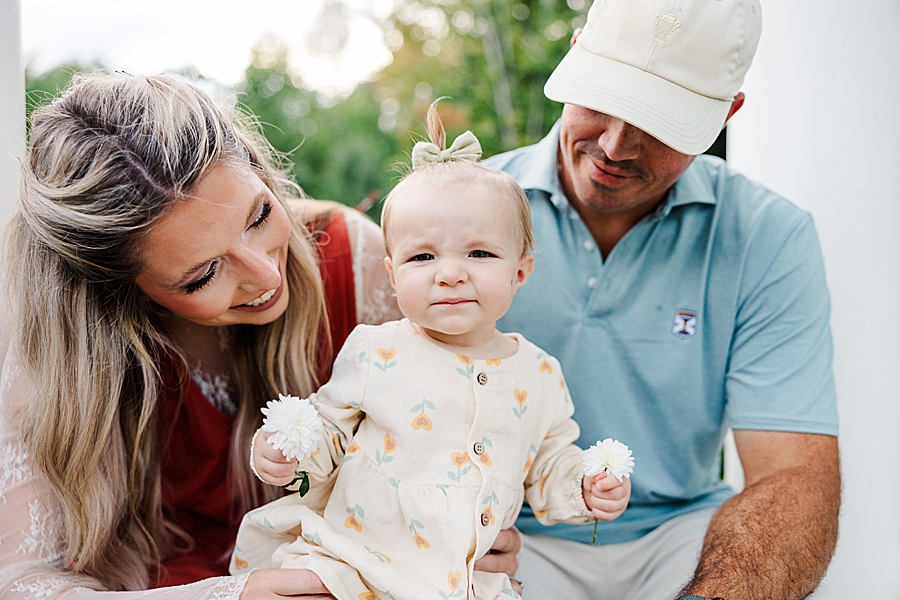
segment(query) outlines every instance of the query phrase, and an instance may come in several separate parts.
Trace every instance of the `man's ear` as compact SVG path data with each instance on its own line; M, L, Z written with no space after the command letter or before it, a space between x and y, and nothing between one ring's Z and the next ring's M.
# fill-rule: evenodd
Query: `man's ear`
M388 273L390 282L392 287L396 290L396 284L393 270L391 257L387 256L389 257L385 257L384 262L385 267Z
M518 291L526 282L529 277L532 273L534 268L534 257L531 252L527 252L520 260L519 267L516 274L516 278L514 282L516 291Z
M726 125L728 121L743 105L745 100L745 96L743 92L738 92L735 97L730 108L727 116L725 121Z

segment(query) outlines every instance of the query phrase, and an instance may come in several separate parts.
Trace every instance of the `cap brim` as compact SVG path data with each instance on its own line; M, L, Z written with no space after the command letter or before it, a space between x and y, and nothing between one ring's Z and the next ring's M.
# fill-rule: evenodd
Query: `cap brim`
M705 152L714 142L725 122L731 102L701 95L641 69L585 51L577 42L569 51L551 75L544 88L546 97L555 101L586 107L618 118L644 131L683 154L695 155Z

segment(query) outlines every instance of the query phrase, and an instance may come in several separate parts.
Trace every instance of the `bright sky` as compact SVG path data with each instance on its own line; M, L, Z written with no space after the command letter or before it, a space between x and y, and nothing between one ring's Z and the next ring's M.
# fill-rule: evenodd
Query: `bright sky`
M151 74L193 65L205 76L225 84L237 84L249 62L251 49L265 33L272 33L290 48L289 62L310 87L331 94L349 91L355 83L386 65L392 56L383 43L381 29L364 15L390 10L391 0L343 0L350 11L347 21L348 42L342 55L314 55L307 46L308 35L322 29L316 26L325 0L86 0L21 0L23 49L26 63L33 72L41 73L65 62L100 63L108 69L145 74Z

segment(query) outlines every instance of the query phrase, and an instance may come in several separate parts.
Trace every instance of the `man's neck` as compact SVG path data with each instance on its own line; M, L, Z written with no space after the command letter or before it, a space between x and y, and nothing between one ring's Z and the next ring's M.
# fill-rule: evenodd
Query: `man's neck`
M638 222L655 209L659 202L652 204L644 205L622 212L607 214L597 212L576 203L572 204L593 237L602 256L604 261L616 245Z
M669 193L663 194L662 198L623 211L612 213L604 213L593 210L582 202L577 200L571 181L566 177L564 172L560 170L559 177L561 186L570 204L580 216L597 245L604 261L616 245L639 221L652 212L666 199Z

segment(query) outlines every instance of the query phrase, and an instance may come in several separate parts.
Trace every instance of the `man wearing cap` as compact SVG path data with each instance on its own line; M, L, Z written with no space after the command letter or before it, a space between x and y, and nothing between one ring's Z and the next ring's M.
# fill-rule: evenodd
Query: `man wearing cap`
M829 564L836 541L840 490L836 407L831 365L830 306L819 245L811 217L781 197L734 172L719 159L701 155L745 100L740 88L760 38L761 12L757 0L595 0L584 28L545 86L546 97L566 104L561 119L542 142L488 159L487 164L511 173L530 196L537 245L534 274L497 327L521 333L560 359L572 395L583 448L610 436L630 446L635 458L631 504L619 520L599 525L597 545L591 545L593 525L540 527L526 506L518 525L524 535L519 571L526 598L671 600L675 598L802 598L814 590ZM738 495L720 480L721 449L727 429L732 427L747 483Z

